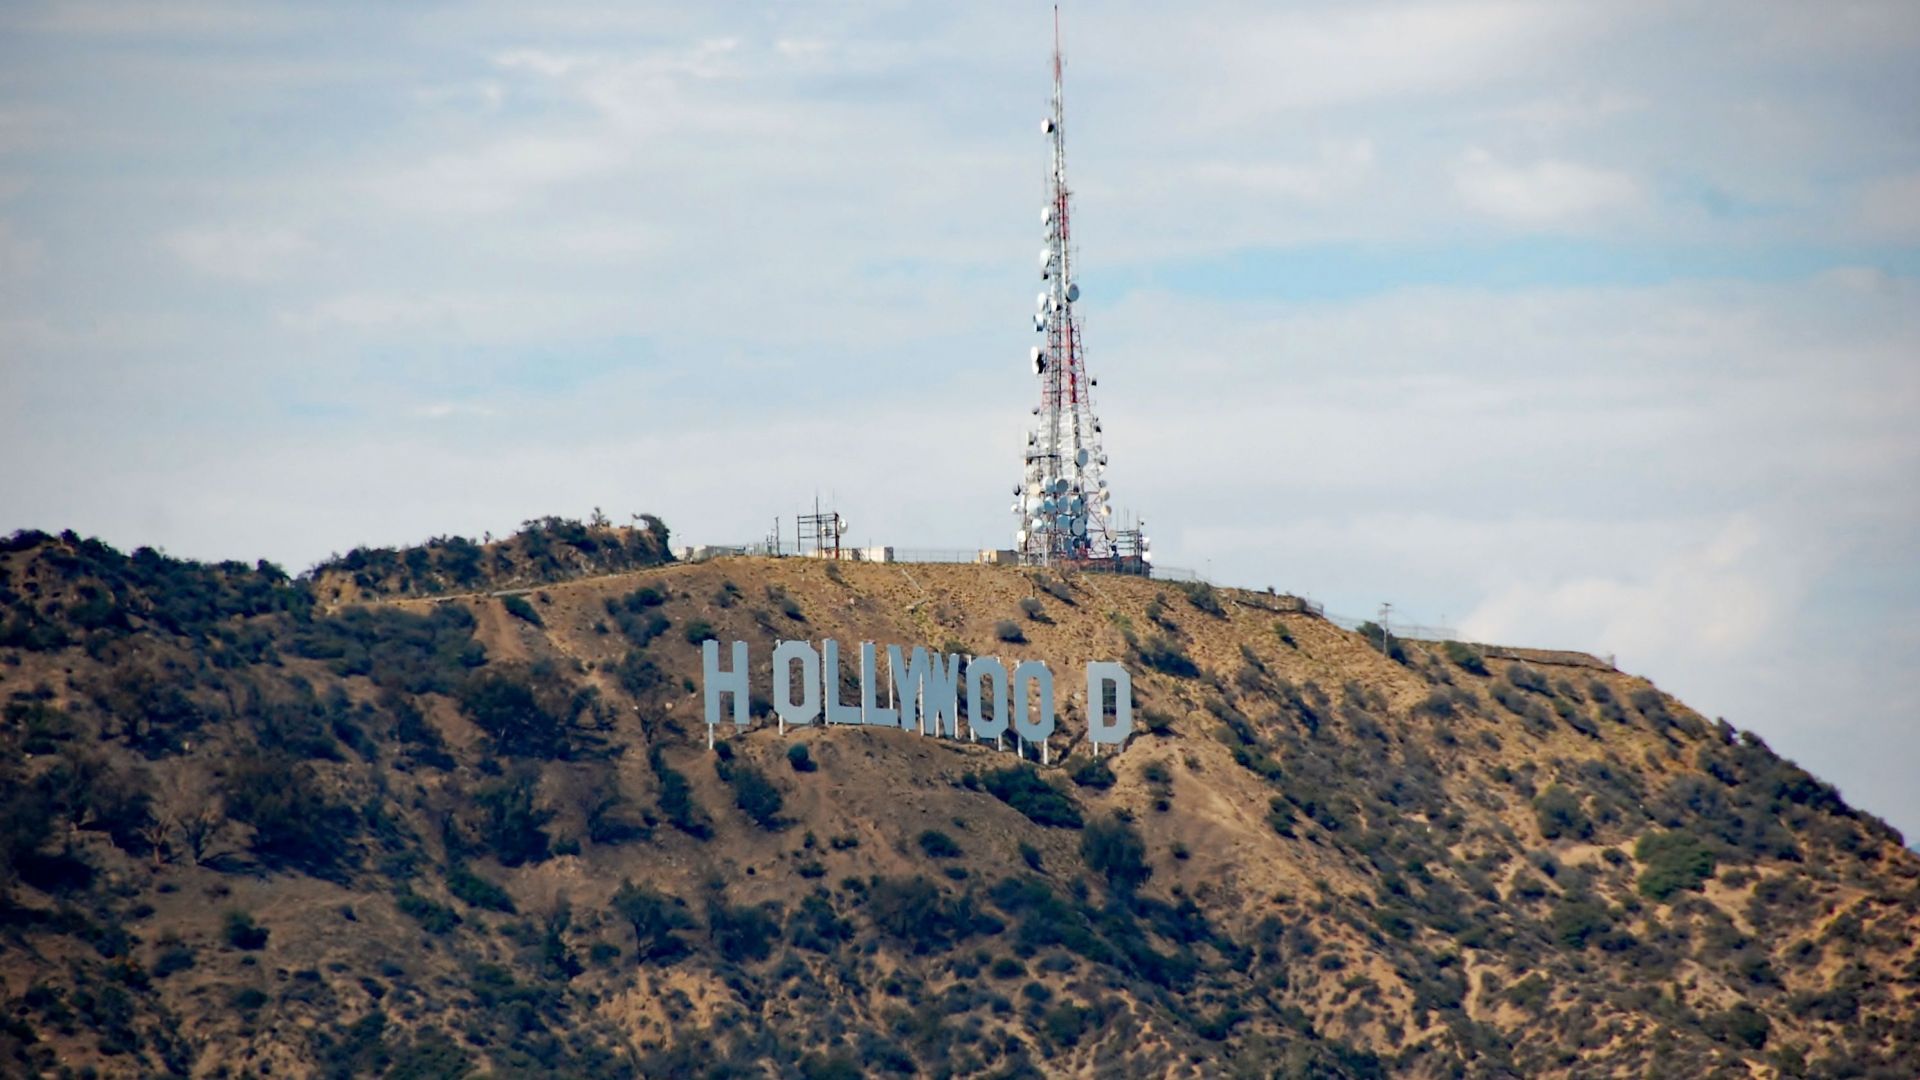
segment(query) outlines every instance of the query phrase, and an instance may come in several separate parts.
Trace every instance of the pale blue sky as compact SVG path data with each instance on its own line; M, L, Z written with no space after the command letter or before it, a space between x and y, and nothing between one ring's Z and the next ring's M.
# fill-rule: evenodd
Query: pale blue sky
M749 540L827 491L867 542L948 548L1006 543L1023 420L1036 394L1025 363L1039 229L1050 16L1047 4L291 5L186 3L10 3L0 22L0 527L68 528L202 558L269 556L296 569L354 545L507 529L535 514L656 511L691 541ZM1068 133L1088 337L1120 504L1146 516L1161 560L1370 615L1380 602L1485 639L1595 650L1770 741L1912 835L1920 827L1920 257L1920 8L1909 2L1343 2L1069 6Z

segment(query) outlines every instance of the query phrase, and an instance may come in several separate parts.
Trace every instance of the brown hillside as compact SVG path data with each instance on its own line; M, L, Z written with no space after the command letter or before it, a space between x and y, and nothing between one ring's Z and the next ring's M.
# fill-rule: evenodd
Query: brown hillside
M1274 612L1272 597L1114 577L1054 577L1009 569L733 559L546 584L523 596L318 605L312 586L240 567L205 568L33 535L1 555L0 692L6 707L5 1058L26 1074L296 1075L1111 1076L1910 1076L1920 1055L1920 863L1890 830L1764 747L1618 671L1490 658L1459 646L1395 642L1399 659L1311 615ZM1062 708L1046 769L986 746L863 727L776 731L770 716L707 751L699 689L701 628L751 645L756 696L766 693L771 646L782 637L927 646L1050 663ZM1083 666L1092 659L1124 660L1135 680L1136 738L1096 767L1085 741ZM1026 641L998 641L1001 621L1016 621Z

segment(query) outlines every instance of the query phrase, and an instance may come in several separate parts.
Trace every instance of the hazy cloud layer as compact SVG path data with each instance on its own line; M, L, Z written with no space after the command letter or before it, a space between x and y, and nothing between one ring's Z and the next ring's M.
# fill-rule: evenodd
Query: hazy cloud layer
M858 541L949 548L1005 543L1020 428L1035 395L1025 365L1039 228L1050 17L1038 5L594 5L412 7L189 3L12 4L0 19L0 527L65 527L199 557L271 557L298 568L351 545L506 530L534 514L657 511L691 540L753 540L822 492L853 519ZM1484 638L1595 650L1773 742L1912 834L1920 831L1920 570L1920 64L1920 15L1911 3L1435 2L1097 6L1067 10L1069 133L1089 337L1120 501L1148 518L1160 558L1231 582L1301 591L1358 616L1380 604Z

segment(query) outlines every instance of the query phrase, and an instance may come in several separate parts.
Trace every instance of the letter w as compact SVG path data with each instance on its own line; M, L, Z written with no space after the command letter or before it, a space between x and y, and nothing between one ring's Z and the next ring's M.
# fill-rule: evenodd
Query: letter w
M922 734L958 737L959 698L958 683L959 657L930 653L923 647L914 647L908 661L903 665L899 646L889 646L889 662L894 675L903 728L918 729Z

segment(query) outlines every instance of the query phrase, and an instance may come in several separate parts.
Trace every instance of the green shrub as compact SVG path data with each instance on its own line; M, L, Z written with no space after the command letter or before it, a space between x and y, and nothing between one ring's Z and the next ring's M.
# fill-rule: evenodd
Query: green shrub
M510 896L499 886L478 876L462 865L450 871L446 879L447 890L456 898L472 906L512 914L515 910Z
M533 605L520 595L509 595L501 598L504 609L511 615L536 627L544 627L543 619Z
M688 644L698 647L706 640L717 638L714 628L706 620L693 620L686 625L683 630L684 637Z
M1113 786L1117 779L1104 759L1089 757L1081 760L1070 774L1070 778L1079 786L1092 788L1096 790L1105 790Z
M634 886L630 881L624 881L612 899L613 911L633 928L636 940L638 961L643 962L670 962L689 952L689 946L676 932L693 926L693 921L679 902L647 888Z
M1545 696L1552 696L1552 691L1545 676L1524 663L1515 662L1507 665L1504 673L1506 681L1521 690Z
M1562 785L1555 783L1535 800L1537 822L1544 838L1551 840L1563 838L1590 839L1594 833L1594 825L1585 812L1579 797Z
M1753 1050L1763 1049L1768 1042L1771 1026L1769 1018L1748 1002L1740 1002L1725 1011L1706 1018L1706 1027L1717 1039Z
M655 745L649 751L649 763L659 782L658 806L663 816L679 830L697 839L706 840L711 834L710 823L695 801L690 783L683 774L673 768L666 762L659 746Z
M1273 796L1270 800L1267 821L1271 828L1280 836L1291 838L1295 836L1294 828L1297 818L1293 807L1287 799L1281 796Z
M459 690L458 699L463 712L492 739L496 753L505 757L566 758L572 754L570 717L554 707L568 692L562 677L547 669L514 668L494 668L469 679Z
M817 767L816 763L811 757L808 747L802 743L795 743L790 745L786 753L786 757L790 766L794 771L803 773L815 771Z
M730 964L763 961L770 955L772 943L779 938L780 924L775 910L766 905L732 906L714 898L709 904L708 913L709 937L720 956Z
M1226 613L1214 588L1208 582L1198 581L1179 586L1191 605L1198 610L1217 618L1224 618Z
M1611 914L1604 905L1590 897L1576 898L1564 898L1555 908L1550 917L1550 926L1557 940L1567 948L1577 950L1585 948L1591 940L1612 928Z
M861 1066L858 1059L843 1051L830 1054L809 1054L800 1062L801 1080L863 1080L868 1074Z
M163 938L160 943L150 972L154 978L165 978L182 971L193 968L197 960L191 948L175 938Z
M1702 840L1688 832L1676 831L1643 834L1636 844L1634 855L1642 865L1638 878L1638 892L1657 901L1665 901L1681 890L1700 890L1713 873L1716 862L1715 856Z
M771 831L783 828L787 823L780 815L785 802L778 788L758 769L745 763L729 764L722 773L724 779L733 790L736 804L742 811L760 827Z
M964 898L947 898L933 881L923 876L909 878L874 878L869 887L865 910L877 928L918 954L944 951L973 934L997 929L997 924L976 912L971 902Z
M535 800L539 779L538 770L528 767L516 769L507 776L483 785L475 791L475 802L484 811L481 827L482 838L491 854L507 867L545 860L549 854L549 839L543 828L552 815L548 812L536 809Z
M960 857L963 849L946 833L936 830L926 830L919 834L918 845L928 857L936 859L948 859Z
M227 914L224 924L224 938L231 947L246 951L256 951L265 947L270 933L268 929L258 926L248 914L240 911L232 911Z
M404 887L395 896L396 909L418 922L427 932L436 936L443 936L451 932L461 921L458 915L452 908L429 900Z
M1140 663L1151 669L1176 678L1191 678L1199 674L1199 667L1180 647L1176 641L1165 634L1153 634L1144 645L1134 642L1134 653Z
M359 818L348 809L328 801L320 792L313 768L279 751L243 753L232 766L222 787L228 816L253 827L250 849L268 865L297 867L320 876L332 876L346 858L349 843L359 834Z
M1044 605L1036 597L1025 597L1020 600L1018 605L1022 614L1030 621L1045 622Z
M1448 659L1457 666L1471 673L1484 676L1489 673L1481 653L1469 645L1458 641L1450 640L1443 643L1443 649Z
M1080 828L1083 820L1079 807L1070 795L1041 778L1035 770L1020 764L983 775L982 781L988 792L1038 824L1051 827Z
M1123 893L1130 893L1150 877L1152 871L1145 858L1146 850L1138 831L1129 823L1116 817L1108 817L1089 824L1081 837L1081 853L1089 868L1103 875L1111 887Z
M1018 624L1011 620L999 620L995 625L995 633L997 640L1007 643L1024 643L1027 639Z
M1091 1024L1092 1011L1067 1002L1062 1002L1049 1009L1041 1016L1040 1030L1053 1042L1064 1047L1075 1046Z

